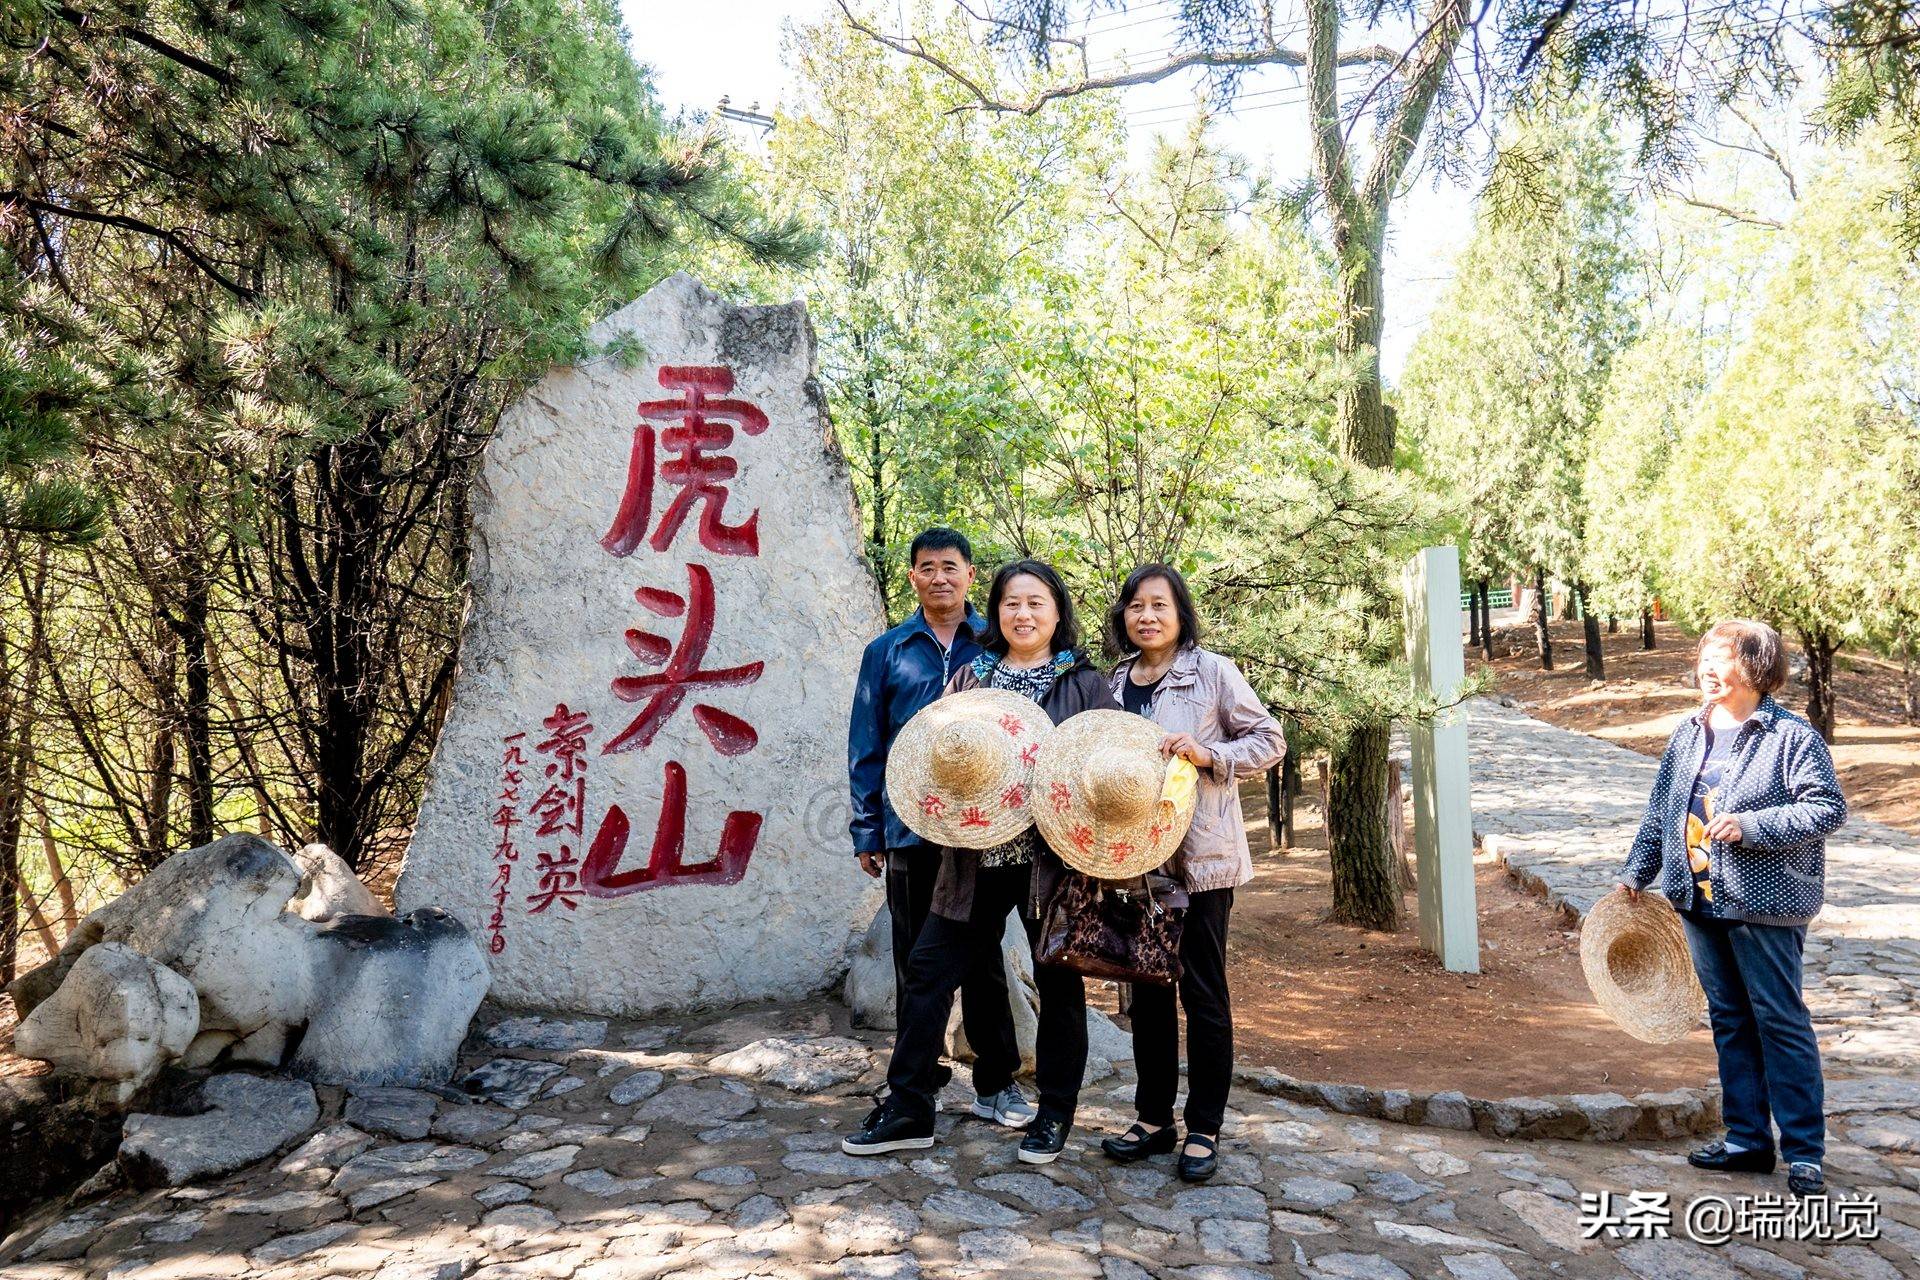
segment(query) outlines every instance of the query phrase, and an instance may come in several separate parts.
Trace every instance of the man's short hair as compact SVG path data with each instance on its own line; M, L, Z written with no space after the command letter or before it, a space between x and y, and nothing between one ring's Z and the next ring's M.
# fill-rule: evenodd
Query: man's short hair
M973 553L969 540L957 530L942 526L934 526L924 530L913 539L909 552L909 566L915 565L922 551L957 550L969 566L974 562Z
M1747 682L1762 695L1774 693L1787 683L1789 670L1786 648L1778 632L1764 621L1748 619L1731 619L1716 623L1701 636L1696 651L1696 657L1711 645L1725 645L1730 649Z

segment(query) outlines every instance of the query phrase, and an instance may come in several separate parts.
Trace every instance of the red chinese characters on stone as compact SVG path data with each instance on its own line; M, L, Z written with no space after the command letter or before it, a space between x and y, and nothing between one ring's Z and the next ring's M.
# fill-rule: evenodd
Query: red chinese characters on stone
M770 425L765 413L749 401L725 397L734 387L734 374L724 366L663 366L658 375L661 386L680 393L673 398L641 403L630 453L627 484L612 526L601 543L613 556L629 556L644 539L656 551L666 551L696 504L701 506L698 527L699 545L716 554L757 556L757 510L740 523L730 525L723 520L728 491L726 484L738 473L738 462L722 452L733 443L735 426L749 435L758 435ZM656 452L667 456L657 467L659 479L679 488L649 536L656 468ZM658 432L649 420L676 423Z
M542 770L549 783L532 805L536 839L562 837L557 843L540 849L535 860L539 886L528 898L528 914L542 914L557 902L569 911L577 910L582 895L576 850L584 825L587 736L594 730L586 713L572 711L562 702L541 723L549 736L535 746L535 754L549 757Z
M526 735L523 731L504 736L501 772L501 789L496 798L496 808L489 822L499 832L494 853L496 875L490 887L493 904L486 926L489 953L497 955L504 951L506 944L504 932L505 904L509 897L513 865L520 857L514 841L514 829L523 824L516 809L523 775L520 768L527 762L520 744Z
M613 898L660 887L691 884L729 885L738 883L745 875L763 820L758 813L730 811L724 822L717 852L711 859L690 864L685 859L687 772L677 761L665 764L664 794L660 813L646 865L625 871L618 870L631 833L631 823L620 805L610 806L590 847L582 873L586 893L599 898Z
M765 664L757 661L733 667L702 670L700 666L713 635L715 616L715 595L711 573L704 565L688 565L689 587L687 596L645 587L635 590L635 599L657 616L685 619L678 646L653 633L630 628L626 633L627 648L642 662L663 667L655 674L614 678L611 691L624 702L646 701L639 715L602 747L604 755L647 747L693 688L749 685L760 677ZM720 754L733 757L752 749L758 741L757 732L743 718L701 702L693 707L692 718Z

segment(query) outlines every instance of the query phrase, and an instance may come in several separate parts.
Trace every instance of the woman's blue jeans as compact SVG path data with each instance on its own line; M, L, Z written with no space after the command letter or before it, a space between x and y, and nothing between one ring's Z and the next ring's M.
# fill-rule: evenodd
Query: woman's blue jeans
M1805 927L1746 923L1681 913L1694 965L1707 998L1717 1053L1728 1141L1751 1150L1773 1150L1773 1124L1779 1124L1779 1155L1788 1162L1823 1163L1825 1130L1823 1081L1818 1045L1801 991Z

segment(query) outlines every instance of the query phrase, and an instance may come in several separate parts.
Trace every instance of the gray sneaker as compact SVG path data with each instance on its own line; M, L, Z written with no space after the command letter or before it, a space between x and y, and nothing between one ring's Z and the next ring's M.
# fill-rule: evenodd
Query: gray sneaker
M1035 1106L1027 1100L1016 1085L1010 1085L1005 1089L991 1096L977 1096L971 1105L972 1114L977 1117L990 1120L1010 1128L1025 1128L1037 1115Z

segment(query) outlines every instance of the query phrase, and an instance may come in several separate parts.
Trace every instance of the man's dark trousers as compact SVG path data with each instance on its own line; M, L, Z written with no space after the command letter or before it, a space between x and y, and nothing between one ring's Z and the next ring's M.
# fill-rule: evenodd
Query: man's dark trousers
M1729 1140L1750 1150L1774 1150L1773 1123L1780 1129L1779 1154L1789 1162L1824 1163L1823 1081L1818 1044L1801 991L1805 926L1745 923L1682 912L1682 918L1697 974L1707 997L1723 1092L1722 1107Z
M925 843L889 850L886 856L885 889L890 918L896 988L896 1026L906 1006L906 988L909 959L928 915L942 860L938 848ZM976 1054L975 1084L980 1084L978 1045L1011 1042L1013 1031L1004 963L997 945L988 953L979 954L960 987L963 1025ZM936 1068L936 1087L944 1087L952 1072L943 1065Z

